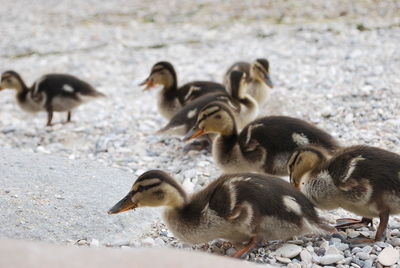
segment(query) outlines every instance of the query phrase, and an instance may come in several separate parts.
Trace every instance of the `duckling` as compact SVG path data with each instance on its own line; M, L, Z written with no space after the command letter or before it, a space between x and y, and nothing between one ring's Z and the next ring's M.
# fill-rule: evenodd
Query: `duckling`
M188 140L200 136L207 133L216 133L217 137L213 140L212 151L213 158L218 166L226 173L239 172L252 172L265 173L273 175L284 176L288 175L286 164L293 151L300 146L307 144L318 144L330 150L334 150L338 148L338 144L332 136L320 129L303 120L285 116L269 116L261 118L251 122L239 133L238 133L234 115L229 107L222 103L214 102L204 107L199 113L196 124L183 139Z
M184 107L175 114L166 126L159 130L159 133L174 130L174 133L180 135L184 135L195 125L199 111L206 105L214 101L219 101L228 104L231 108L235 117L236 122L239 129L243 128L247 124L256 118L258 111L258 104L253 98L246 93L247 83L246 74L240 71L232 71L230 74L230 78L227 87L231 93L231 97L224 93L219 93L207 94L198 98L184 106Z
M141 175L134 183L128 194L108 211L109 215L141 207L149 206L153 207L160 206L165 206L164 219L168 227L177 238L185 242L194 244L205 243L218 238L230 240L238 250L245 242L249 242L245 247L237 251L233 256L238 258L264 240L284 240L296 235L300 235L308 233L321 233L334 230L319 217L313 205L307 198L288 183L278 178L257 174L249 173L222 175L200 191L189 196L177 181L165 172L157 170L150 170Z
M177 84L177 76L173 65L168 62L162 61L155 64L152 68L149 77L140 84L138 85L146 85L145 90L147 90L159 84L163 85L163 88L160 92L158 98L158 109L162 116L167 119L171 119L178 110L188 103L205 94L213 92L221 92L227 94L224 85L215 82L207 81L196 81L187 83L180 87Z
M375 237L375 241L379 241L382 237L388 223L389 215L400 214L400 155L375 147L357 145L344 148L331 155L322 148L314 146L306 146L295 150L288 162L288 168L290 175L290 181L318 207L322 209L334 209L340 207L365 218L360 222L365 222L374 217L380 217L380 222Z
M19 105L24 111L35 113L41 111L47 111L48 115L47 126L51 126L52 119L54 111L59 112L67 111L67 122L71 122L71 111L85 101L91 98L104 97L105 95L97 91L88 83L68 74L48 74L44 75L33 83L33 85L29 88L18 73L14 71L7 71L2 74L1 79L0 90L8 88L17 90L16 98Z
M247 91L257 102L261 106L266 102L269 96L270 92L269 88L273 88L273 84L270 78L269 71L269 60L261 58L256 60L252 63L244 62L236 62L229 68L224 77L224 84L227 85L229 81L229 75L232 71L237 70L241 71L246 73L248 81L247 85Z

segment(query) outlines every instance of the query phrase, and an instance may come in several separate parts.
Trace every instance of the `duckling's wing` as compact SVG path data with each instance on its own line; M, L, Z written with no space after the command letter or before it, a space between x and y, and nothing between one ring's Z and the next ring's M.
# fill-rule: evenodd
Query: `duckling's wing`
M37 93L44 92L49 99L55 96L70 97L75 98L79 95L96 97L104 95L97 91L88 83L74 76L66 74L47 74L36 81L33 86L33 95L36 95Z
M366 146L351 146L353 147L346 148L329 162L328 171L332 178L336 186L345 191L362 191L366 192L372 188L376 191L384 190L385 191L395 191L400 192L400 155L378 148Z
M191 82L184 85L178 89L177 96L181 105L185 105L202 96L211 93L215 93L228 94L225 89L225 86L219 83L208 81L193 81L195 82Z
M228 102L230 97L223 93L217 93L210 93L200 97L191 102L187 104L174 115L170 120L167 125L160 129L158 133L166 132L171 130L185 126L185 133L196 124L198 114L201 110L204 107L208 104L214 101Z

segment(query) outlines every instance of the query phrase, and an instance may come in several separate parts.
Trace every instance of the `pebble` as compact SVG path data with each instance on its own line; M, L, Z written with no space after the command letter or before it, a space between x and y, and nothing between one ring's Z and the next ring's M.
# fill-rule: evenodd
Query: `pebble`
M331 255L326 255L319 258L319 263L325 265L333 264L343 259L344 259L343 255L339 254L329 254Z
M353 230L349 230L347 233L347 236L351 238L354 238L359 236L360 234L360 232L358 231Z
M307 264L312 263L312 256L308 250L304 250L304 249L300 252L300 256L301 260Z
M100 245L100 244L99 240L95 239L92 239L90 243L90 246L93 247L99 247Z
M390 246L388 247L387 247L380 252L378 256L378 262L383 265L386 266L390 266L396 263L399 259L399 251Z
M295 257L300 254L301 250L302 252L302 247L292 244L284 244L284 245L276 250L276 252L277 256L281 256L287 258L291 258Z
M357 257L362 260L366 260L370 258L370 255L367 253L363 252L359 252L356 254L356 258Z
M329 246L327 249L325 254L328 255L343 254L343 252L339 250L334 246Z
M275 256L276 260L282 263L289 264L287 263L291 263L291 260L290 259L286 257L276 256L276 258Z
M229 255L227 256L232 255L236 252L236 249L232 247L232 248L227 249L226 251L226 255Z
M141 244L144 246L152 247L156 244L155 243L154 239L150 237L147 237L141 240Z

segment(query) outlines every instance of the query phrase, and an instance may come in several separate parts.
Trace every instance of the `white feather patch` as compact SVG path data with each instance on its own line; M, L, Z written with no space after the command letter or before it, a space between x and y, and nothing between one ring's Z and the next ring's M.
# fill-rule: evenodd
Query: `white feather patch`
M253 129L257 128L258 127L262 126L262 124L260 123L258 124L253 124L248 127L246 138L246 142L245 143L246 145L250 142Z
M292 136L293 141L298 145L300 146L309 144L309 141L307 137L302 133L293 133Z
M197 111L197 108L196 108L192 110L190 110L187 114L187 118L191 118L195 116Z
M348 180L351 176L353 172L357 165L357 162L360 161L365 160L365 158L364 158L360 155L354 158L350 161L349 167L347 171L346 175L343 179L342 182L344 182Z
M194 91L197 91L201 89L202 88L193 85L193 86L190 87L187 94L185 95L184 100L187 100L191 95Z
M301 206L297 203L295 198L291 196L286 195L284 196L283 197L283 202L287 210L293 212L298 215L302 215L302 213Z
M67 84L64 84L62 88L62 90L66 91L67 92L72 92L70 93L74 92L74 88L71 86Z

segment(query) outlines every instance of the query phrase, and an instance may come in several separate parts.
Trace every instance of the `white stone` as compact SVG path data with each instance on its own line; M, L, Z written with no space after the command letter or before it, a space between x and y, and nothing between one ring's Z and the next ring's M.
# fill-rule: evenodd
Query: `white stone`
M277 256L281 256L287 258L291 258L295 257L300 254L300 253L302 250L303 249L299 246L292 244L284 244L284 245L276 250L276 252Z
M288 258L284 257L276 256L276 260L282 263L286 263L285 264L291 263L291 260Z
M357 257L362 260L366 260L370 258L370 255L367 253L363 252L359 252L356 254L356 258Z
M141 242L143 246L154 246L155 244L155 243L154 239L150 237L147 237L143 239L142 238Z
M308 263L306 264L312 263L312 256L308 250L303 249L300 253L300 257L303 262Z
M399 251L390 246L382 250L378 256L378 262L383 265L386 266L390 266L396 263L399 259Z
M319 263L325 265L333 264L343 259L344 259L343 255L339 254L329 254L331 255L326 255L322 257L319 258Z
M339 250L334 246L329 246L326 251L325 255L333 255L338 254L342 254L344 253Z
M358 231L351 230L347 232L347 236L351 238L354 238L359 236L360 234L360 232Z
M327 249L329 246L329 242L327 241L323 241L320 246L322 248L323 248Z
M90 243L90 246L93 247L99 247L100 245L100 244L99 240L95 239L92 239Z

